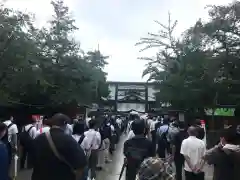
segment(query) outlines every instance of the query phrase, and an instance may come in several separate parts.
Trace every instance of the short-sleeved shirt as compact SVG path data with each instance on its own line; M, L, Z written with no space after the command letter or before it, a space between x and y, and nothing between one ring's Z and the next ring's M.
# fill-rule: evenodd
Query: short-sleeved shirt
M8 140L10 143L12 139L12 135L13 135L18 133L18 129L16 124L11 125L8 129ZM11 120L8 120L3 122L6 126L8 126L13 123L12 122Z
M130 139L134 137L135 135L133 131L134 130L130 130L130 133L129 131L127 139Z
M75 180L76 177L73 173L71 168L56 157L50 147L45 134L40 134L34 141L35 149L35 153L33 161L33 167L32 180L56 180L54 179L61 180ZM63 129L57 128L51 128L50 133L57 150L66 160L71 165L74 170L83 169L87 163L85 154L83 150L75 140L70 136L64 133Z
M29 129L29 134L32 139L35 139L37 136L37 131L36 127L32 124L29 124L23 127L24 128L23 131L28 131Z
M99 132L94 130L95 129L90 129L84 133L85 137L87 137L87 140L90 146L90 149L88 150L95 150L99 149L99 148L101 144L101 136Z
M193 136L189 136L187 139L183 140L181 147L181 149L180 153L185 156L189 157L190 159L191 164L194 166L200 165L200 163L202 159L205 154L206 150L206 147L204 141L197 138ZM188 165L185 160L185 162L184 169L189 172L192 172L191 168Z

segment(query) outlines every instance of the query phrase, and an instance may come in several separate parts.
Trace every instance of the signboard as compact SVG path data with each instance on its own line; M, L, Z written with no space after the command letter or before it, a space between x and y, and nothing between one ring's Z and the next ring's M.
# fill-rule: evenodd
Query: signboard
M207 115L211 116L210 115L214 114L214 116L234 116L235 114L234 115L235 111L235 108L218 108L216 109L215 109L214 113L213 113L213 109L206 109L204 110L206 114Z
M201 120L200 123L201 121L201 126L204 130L205 134L203 141L205 142L205 145L207 143L206 138L206 125L205 120Z

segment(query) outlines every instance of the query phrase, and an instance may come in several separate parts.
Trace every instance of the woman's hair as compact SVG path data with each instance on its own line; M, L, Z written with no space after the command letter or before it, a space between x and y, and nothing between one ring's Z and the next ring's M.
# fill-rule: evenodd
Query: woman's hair
M138 176L138 180L174 180L173 170L172 170L171 166L166 163L159 158L155 157L151 157L146 159L145 159L141 165L139 171Z
M84 133L85 128L84 123L78 122L79 123L75 123L73 127L73 134L79 134L80 135Z

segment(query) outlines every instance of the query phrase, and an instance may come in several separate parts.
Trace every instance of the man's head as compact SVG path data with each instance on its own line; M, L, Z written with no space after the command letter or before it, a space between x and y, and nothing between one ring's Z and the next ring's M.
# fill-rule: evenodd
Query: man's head
M90 129L94 129L96 124L95 121L96 120L91 120L88 122L89 128Z
M51 119L51 124L52 126L56 126L61 128L65 128L66 124L71 121L70 120L70 119L67 115L60 113L58 113L54 115Z
M14 119L14 117L12 116L10 116L10 120L13 121Z
M184 122L180 121L178 123L178 128L181 130L185 130L186 127Z
M240 143L240 132L237 130L239 129L232 126L231 126L225 129L223 129L223 130L220 136L221 136L220 139L220 140L222 144L223 145L228 144L239 145Z
M135 135L140 135L144 134L145 130L145 122L142 120L137 120L133 121L132 125L132 129Z
M196 127L192 126L191 125L188 129L188 132L189 136L197 136L197 131Z
M75 124L74 123L73 130L73 134L79 134L80 135L84 133L85 127L83 122L79 122Z
M196 119L195 121L195 125L200 126L201 126L201 120L200 119Z
M0 123L0 139L2 139L5 135L7 131L7 127L4 123Z
M169 123L169 118L165 118L164 116L163 123L164 125L168 125Z

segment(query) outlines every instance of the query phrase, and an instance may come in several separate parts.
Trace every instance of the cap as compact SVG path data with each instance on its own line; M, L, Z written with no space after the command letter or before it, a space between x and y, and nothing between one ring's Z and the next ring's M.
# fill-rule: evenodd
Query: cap
M138 175L138 180L172 180L174 179L174 175L172 173L171 166L166 163L159 158L155 157L151 157L149 158L144 160L140 167Z

